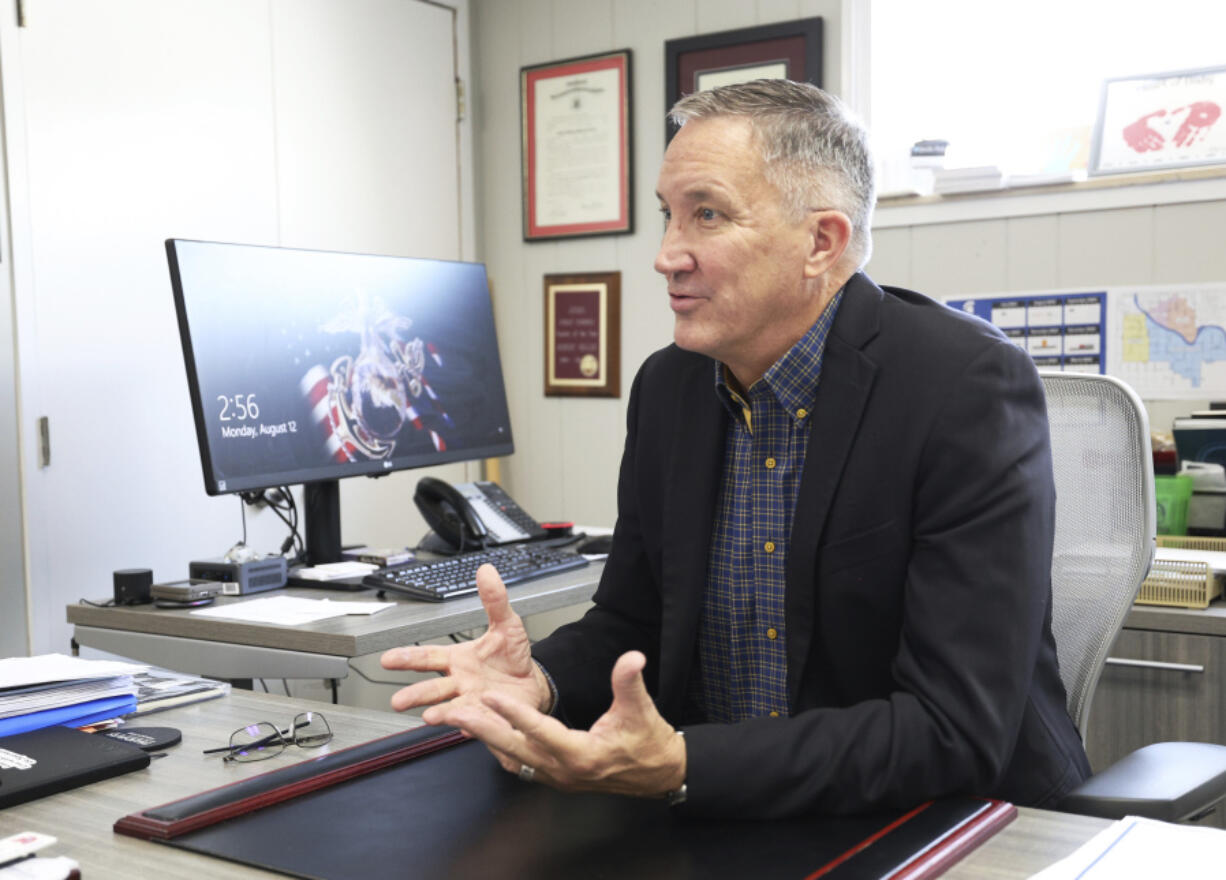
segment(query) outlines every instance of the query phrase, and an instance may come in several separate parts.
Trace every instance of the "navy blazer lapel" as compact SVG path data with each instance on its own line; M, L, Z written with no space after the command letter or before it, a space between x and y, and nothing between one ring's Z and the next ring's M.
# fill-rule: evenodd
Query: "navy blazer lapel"
M787 587L785 606L787 629L787 669L789 705L796 705L813 631L817 547L870 393L877 366L861 349L877 334L883 292L865 276L857 272L847 284L825 349L809 442L791 530L791 547L787 564Z
M683 395L675 423L677 429L667 452L663 491L662 580L661 587L663 644L659 672L661 709L670 717L679 717L685 701L685 689L694 657L701 605L706 583L711 535L722 470L727 415L714 389L714 363L704 357L692 368L683 385Z

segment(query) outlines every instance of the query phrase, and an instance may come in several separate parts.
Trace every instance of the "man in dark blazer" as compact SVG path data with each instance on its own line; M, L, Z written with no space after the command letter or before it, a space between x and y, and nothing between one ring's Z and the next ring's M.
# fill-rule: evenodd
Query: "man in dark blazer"
M591 611L531 648L492 568L478 577L491 629L473 644L388 651L383 665L445 673L397 693L395 708L428 705L427 722L456 724L484 741L509 771L562 788L667 797L688 811L762 817L906 806L951 793L981 793L1028 805L1052 805L1090 773L1081 743L1067 712L1049 623L1054 492L1043 392L1030 359L995 329L911 291L878 287L858 270L868 259L873 176L863 134L836 101L812 86L774 81L728 87L687 97L673 111L682 126L666 153L657 188L667 226L655 267L667 278L676 343L647 359L632 389L613 546Z

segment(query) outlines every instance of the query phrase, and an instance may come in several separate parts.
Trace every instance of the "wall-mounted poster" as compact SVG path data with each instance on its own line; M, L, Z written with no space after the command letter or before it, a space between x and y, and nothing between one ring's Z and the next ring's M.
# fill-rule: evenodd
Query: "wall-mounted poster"
M1030 353L1039 368L1104 373L1126 381L1144 400L1220 400L1226 387L1226 283L1114 286L1075 291L1019 292L945 299L946 305L976 315L998 326L1012 341Z
M1007 337L1031 356L1039 368L1073 372L1106 373L1107 294L1105 290L990 296L946 300L947 305L982 318L997 326Z

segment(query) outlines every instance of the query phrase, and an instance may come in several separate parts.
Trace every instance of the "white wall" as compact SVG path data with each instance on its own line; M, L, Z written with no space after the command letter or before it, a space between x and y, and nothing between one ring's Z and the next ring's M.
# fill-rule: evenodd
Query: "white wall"
M538 519L570 519L580 523L611 525L616 515L615 488L624 435L624 409L633 377L647 355L671 341L672 321L662 279L651 269L662 229L653 192L664 145L664 41L670 39L814 16L824 18L823 83L837 92L841 84L840 0L515 0L472 0L474 58L478 58L474 102L478 171L478 250L491 275L517 452L502 465L502 483ZM522 241L519 72L521 67L625 48L632 50L632 85L634 234L531 244ZM621 399L546 398L543 394L543 275L551 273L615 271L622 272Z
M1072 212L879 229L874 232L875 251L866 271L878 282L912 288L935 296L1049 289L1087 288L1096 286L1226 282L1226 201L1218 200ZM1207 401L1147 401L1153 430L1169 431L1172 418L1206 406ZM1206 389L1206 398L1226 401L1226 387ZM1189 183L1189 197L1203 184Z

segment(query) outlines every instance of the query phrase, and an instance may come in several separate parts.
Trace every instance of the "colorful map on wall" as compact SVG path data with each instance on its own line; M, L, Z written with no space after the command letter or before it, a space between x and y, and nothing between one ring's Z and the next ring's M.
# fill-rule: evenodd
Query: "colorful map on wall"
M1115 301L1111 316L1114 320L1111 332L1119 340L1118 363L1109 364L1109 371L1130 384L1145 399L1221 399L1226 396L1226 284L1121 288L1113 291Z
M989 320L1032 356L1040 368L1105 373L1127 381L1144 400L1226 400L1226 283L1134 286L1065 291L1018 292L945 299L947 305Z

